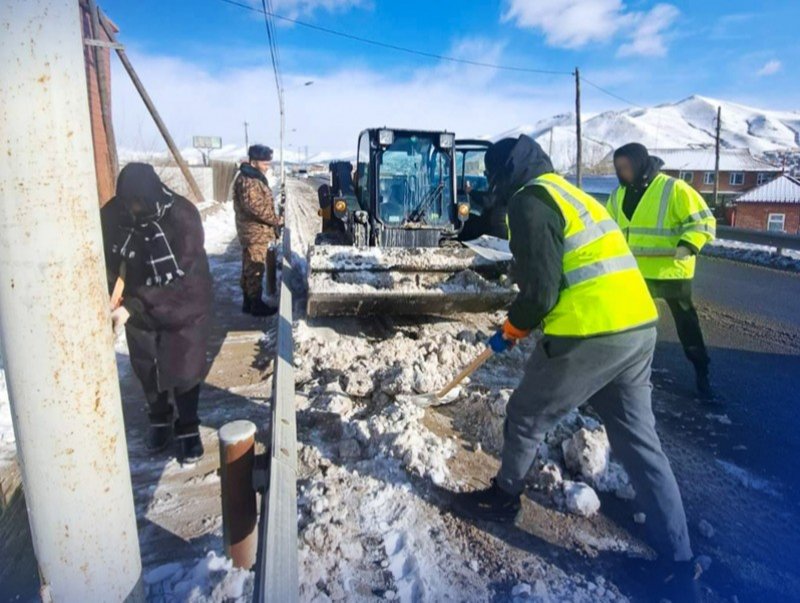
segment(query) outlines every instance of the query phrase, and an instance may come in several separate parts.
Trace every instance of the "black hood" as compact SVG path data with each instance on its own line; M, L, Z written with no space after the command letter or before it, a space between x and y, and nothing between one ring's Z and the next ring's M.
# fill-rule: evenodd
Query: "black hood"
M632 183L624 183L619 177L619 172L617 175L621 185L630 187L636 190L641 190L646 188L653 179L660 171L664 164L663 160L655 156L651 156L644 145L637 143L629 143L617 149L614 154L614 159L621 157L627 158L630 162L633 168L634 178Z
M128 164L121 170L117 180L116 196L125 211L136 223L158 216L162 207L172 202L172 193L162 182L151 165L133 162Z
M529 181L544 174L555 172L550 159L537 142L527 135L521 135L516 139L502 139L490 147L485 156L485 164L491 192L496 199L506 200Z

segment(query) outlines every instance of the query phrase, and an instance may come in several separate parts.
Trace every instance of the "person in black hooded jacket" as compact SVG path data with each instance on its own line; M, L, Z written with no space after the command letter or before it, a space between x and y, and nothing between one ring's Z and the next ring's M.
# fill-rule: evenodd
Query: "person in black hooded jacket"
M514 224L527 224L509 241L514 260L512 271L520 290L509 311L509 321L520 329L529 330L535 328L557 303L561 283L565 221L555 202L542 187L531 187L517 193L526 183L540 175L554 171L551 160L532 139L524 135L516 139L504 139L494 144L485 155L486 171L493 175L492 194L498 201L509 200L516 192L520 202L511 204L508 210L508 222Z
M204 233L200 215L194 204L166 188L150 165L131 162L120 171L115 195L101 210L101 217L109 290L112 290L123 265L125 285L121 304L111 310L115 328L125 326L132 367L144 390L150 423L147 444L149 450L158 451L167 447L174 432L179 442L179 458L186 463L198 460L204 453L199 431L198 404L201 384L207 373L206 351L209 334L212 294L212 281L204 245ZM174 397L177 415L174 419L170 396Z
M528 474L547 435L568 413L588 402L604 422L614 454L622 461L637 492L637 504L647 515L648 538L660 559L648 574L663 597L678 601L694 601L697 575L679 488L659 440L652 411L650 372L656 337L657 310L620 229L598 202L554 173L550 159L535 141L525 136L498 141L486 154L485 163L491 189L499 202L507 207L514 276L520 290L502 326L487 342L495 354L503 354L542 323L543 334L525 364L521 379L506 405L500 468L488 488L454 493L451 508L457 514L473 520L513 522L520 511Z

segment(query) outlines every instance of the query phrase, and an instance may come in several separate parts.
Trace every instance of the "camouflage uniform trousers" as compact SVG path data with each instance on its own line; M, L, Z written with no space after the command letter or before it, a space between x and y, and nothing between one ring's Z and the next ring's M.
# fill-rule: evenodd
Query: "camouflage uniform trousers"
M250 245L242 249L242 267L240 283L243 292L245 296L251 299L261 299L266 268L266 261L269 242L259 243Z

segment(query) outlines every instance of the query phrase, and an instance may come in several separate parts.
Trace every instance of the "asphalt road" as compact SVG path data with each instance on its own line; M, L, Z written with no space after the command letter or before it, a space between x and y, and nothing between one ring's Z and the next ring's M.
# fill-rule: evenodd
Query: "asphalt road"
M656 405L659 424L684 494L690 523L700 517L714 518L717 534L713 539L694 538L696 552L712 550L724 560L716 579L730 593L738 593L740 601L800 601L800 535L800 402L800 275L731 261L704 257L700 260L693 290L712 362L712 377L722 402L713 405L693 400L693 369L682 353L668 309L660 304L659 342L654 363L654 381L662 401ZM738 485L737 491L710 476L720 469Z

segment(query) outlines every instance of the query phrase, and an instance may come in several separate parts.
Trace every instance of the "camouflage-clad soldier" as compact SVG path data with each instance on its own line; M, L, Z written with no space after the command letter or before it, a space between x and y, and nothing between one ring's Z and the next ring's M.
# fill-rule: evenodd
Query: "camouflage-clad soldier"
M242 248L242 264L241 285L243 293L242 311L256 316L265 316L273 314L277 311L263 302L262 294L268 245L276 240L279 228L282 224L282 218L277 215L273 196L266 176L273 154L272 149L263 145L253 145L248 150L249 163L242 163L234 183L233 198L238 237Z

